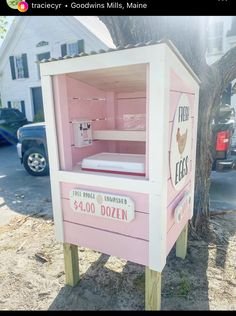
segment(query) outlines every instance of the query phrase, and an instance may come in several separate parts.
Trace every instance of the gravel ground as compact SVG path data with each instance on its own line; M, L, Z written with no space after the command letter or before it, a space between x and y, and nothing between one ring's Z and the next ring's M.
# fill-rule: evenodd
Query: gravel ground
M78 285L73 288L65 285L64 267L62 245L55 240L53 220L43 212L33 215L18 215L12 218L9 224L0 227L0 281L1 285L0 298L0 310L144 310L144 267L115 257L109 256L87 249L79 247L79 257L80 281ZM212 218L211 223L213 238L211 244L203 241L190 240L188 246L188 252L185 260L176 258L173 249L168 257L166 266L163 271L162 284L162 310L236 310L236 213Z

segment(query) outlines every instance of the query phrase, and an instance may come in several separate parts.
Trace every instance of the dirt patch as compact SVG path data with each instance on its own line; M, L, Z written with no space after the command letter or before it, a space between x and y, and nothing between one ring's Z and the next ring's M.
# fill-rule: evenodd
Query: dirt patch
M73 288L65 285L64 267L62 245L55 240L54 233L54 225L52 220L39 217L35 216L28 216L22 215L14 217L9 224L1 227L0 232L0 281L1 285L0 298L0 310L144 310L144 267L115 257L105 255L79 246L79 266L81 279L79 285ZM177 258L173 249L167 259L167 264L163 271L162 284L162 310L236 310L236 214L230 214L215 217L211 219L211 227L213 234L212 242L189 240L188 251L185 261Z

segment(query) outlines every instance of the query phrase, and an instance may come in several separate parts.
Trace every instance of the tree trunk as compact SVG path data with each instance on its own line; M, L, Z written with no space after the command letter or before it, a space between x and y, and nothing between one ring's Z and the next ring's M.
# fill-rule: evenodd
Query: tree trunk
M205 232L208 227L209 209L209 202L210 178L215 145L212 141L212 121L215 111L219 107L221 99L221 94L226 87L236 76L236 47L227 52L219 61L209 67L206 63L205 57L206 49L207 17L180 17L157 16L153 17L117 16L99 16L99 18L107 27L116 46L122 46L166 38L171 40L201 80L199 100L198 131L196 162L195 187L194 214L191 224L192 230Z
M210 67L205 70L200 87L198 117L198 126L196 158L195 184L194 207L194 214L191 225L196 231L202 230L202 234L208 228L207 221L209 217L209 195L211 180L211 171L215 148L215 143L212 136L212 122L214 110L220 103L221 90L219 84L218 76L214 73Z

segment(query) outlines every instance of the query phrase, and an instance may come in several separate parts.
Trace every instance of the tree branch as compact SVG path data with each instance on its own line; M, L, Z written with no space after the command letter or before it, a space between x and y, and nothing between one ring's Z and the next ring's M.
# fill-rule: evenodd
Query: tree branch
M220 59L221 60L216 61L211 67L216 70L219 74L219 78L221 78L221 85L223 88L224 89L230 82L236 78L236 47L233 47L224 54Z

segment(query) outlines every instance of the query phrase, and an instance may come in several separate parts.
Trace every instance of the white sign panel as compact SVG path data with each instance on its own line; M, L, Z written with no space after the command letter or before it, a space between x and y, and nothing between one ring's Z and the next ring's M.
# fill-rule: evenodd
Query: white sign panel
M192 129L191 108L188 98L186 94L182 94L177 105L173 123L171 139L170 156L170 162L171 178L173 187L178 191L182 189L186 183L186 179L190 171L191 152L192 134Z
M88 215L101 217L113 220L125 222L131 222L134 218L134 202L131 198L124 196L110 194L106 193L75 189L71 190L69 195L71 208L76 212Z

